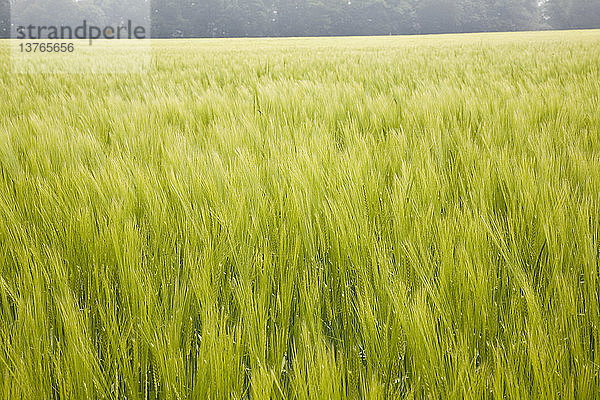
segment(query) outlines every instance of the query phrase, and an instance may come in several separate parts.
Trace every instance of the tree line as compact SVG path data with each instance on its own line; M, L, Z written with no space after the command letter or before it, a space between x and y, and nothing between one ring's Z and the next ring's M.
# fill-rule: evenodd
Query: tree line
M550 29L600 28L600 0L385 0L153 0L147 4L150 17L153 37L209 37L363 35L418 34L460 32L505 31ZM38 12L42 8L39 3L46 0L0 0L0 36L8 37L10 26L10 7L20 6L19 15L29 12ZM78 10L86 11L92 10L99 19L114 13L115 7L119 7L126 14L126 3L113 0L58 0L62 2L71 2L74 16Z

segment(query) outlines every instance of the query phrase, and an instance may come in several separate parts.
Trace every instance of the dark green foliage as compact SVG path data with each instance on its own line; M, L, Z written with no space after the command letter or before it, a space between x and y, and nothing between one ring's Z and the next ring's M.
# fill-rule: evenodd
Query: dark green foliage
M545 6L546 15L551 26L561 29L586 28L596 28L600 27L600 1L596 0L548 0Z
M0 38L6 38L10 36L10 30L9 32L10 24L10 5L8 0L0 0Z
M161 38L180 37L232 37L350 35L377 35L456 32L505 31L547 29L600 28L600 0L548 0L540 3L536 0L147 0L128 0L119 2L115 0L83 0L76 2L69 0L15 0L18 10L14 14L29 20L41 18L71 22L85 17L102 21L115 21L121 17L139 13L138 8L143 7L151 19L153 36ZM8 28L8 0L0 0L0 38ZM58 10L60 15L52 15Z
M213 0L154 0L153 36L158 37L172 37L181 35L187 37L240 36L301 36L324 35L375 35L483 31L516 30L532 29L541 26L539 9L534 0L311 0L236 1L228 0L217 3ZM179 9L186 12L177 14Z

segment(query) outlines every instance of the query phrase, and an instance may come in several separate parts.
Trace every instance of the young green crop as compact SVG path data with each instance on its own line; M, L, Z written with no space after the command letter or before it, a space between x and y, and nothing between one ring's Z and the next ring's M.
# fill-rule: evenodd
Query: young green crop
M0 211L0 397L7 399L125 399L281 398L286 399L405 398L592 398L599 392L600 152L600 31L410 37L153 41L153 67L147 74L97 75L11 74L5 43L0 48Z

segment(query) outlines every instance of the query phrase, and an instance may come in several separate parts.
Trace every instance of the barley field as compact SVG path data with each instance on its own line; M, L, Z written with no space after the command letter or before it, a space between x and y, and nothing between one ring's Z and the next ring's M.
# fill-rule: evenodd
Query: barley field
M140 74L11 74L6 43L0 42L0 396L4 399L484 399L593 399L600 389L600 31L555 32L396 37L196 40L153 40L151 70Z

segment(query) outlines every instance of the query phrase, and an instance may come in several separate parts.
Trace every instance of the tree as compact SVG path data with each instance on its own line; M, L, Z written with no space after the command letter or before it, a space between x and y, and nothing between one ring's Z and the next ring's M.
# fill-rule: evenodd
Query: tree
M153 37L183 36L188 37L249 36L366 35L523 30L541 28L542 24L540 0L153 0ZM600 27L600 0L548 0L543 8L546 22L557 28L585 28Z
M600 28L600 1L596 0L548 0L544 5L543 9L546 19L553 28L560 29L573 29L596 28Z
M490 26L490 30L499 31L510 31L534 29L539 26L540 16L537 0L495 0L492 4L489 15Z
M417 19L421 33L442 33L455 32L458 30L457 19L457 10L456 3L451 0L422 0L417 4L416 11Z
M151 16L152 20L152 36L165 38L185 35L185 24L182 15L182 2L177 0L154 0L152 7L152 12Z
M10 7L9 0L0 0L0 38L6 38L10 37Z
M260 0L230 0L226 7L222 17L223 27L222 31L225 33L225 36L264 36L267 29L267 11L264 3Z

